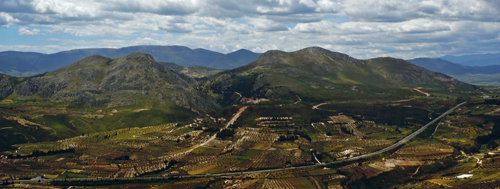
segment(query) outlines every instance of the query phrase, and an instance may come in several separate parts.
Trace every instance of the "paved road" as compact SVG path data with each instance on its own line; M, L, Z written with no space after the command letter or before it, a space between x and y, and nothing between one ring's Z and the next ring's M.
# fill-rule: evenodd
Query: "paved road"
M228 176L261 173L265 173L277 171L299 169L317 167L323 167L329 165L344 163L354 161L373 156L378 155L383 153L394 149L402 145L415 137L426 129L433 124L466 103L466 101L457 105L453 108L447 111L427 124L411 134L394 144L388 147L375 152L333 162L320 164L309 165L293 167L283 168L269 169L253 171L234 172L222 173L211 174L195 175L181 175L177 176L157 177L148 177L126 178L83 178L61 179L44 179L39 182L49 182L56 181L60 182L71 181L99 182L104 181L108 182L119 181L145 181L162 180L166 180L174 178L188 178L211 177ZM40 181L26 180L15 180L14 183L25 183L30 184L37 183ZM1 184L6 181L0 181L0 185Z

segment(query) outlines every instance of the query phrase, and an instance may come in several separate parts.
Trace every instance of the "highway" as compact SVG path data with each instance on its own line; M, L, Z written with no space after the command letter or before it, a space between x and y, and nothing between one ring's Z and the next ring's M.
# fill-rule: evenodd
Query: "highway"
M178 175L163 177L147 177L125 178L81 178L59 179L43 179L39 181L37 180L14 180L13 183L18 183L35 184L39 182L54 182L52 181L61 182L99 182L130 181L146 181L163 180L183 178L215 177L239 175L261 173L265 173L278 171L298 169L318 167L324 167L330 165L344 163L358 160L381 154L388 151L392 150L400 146L409 141L421 133L431 125L457 109L458 108L467 102L464 102L457 105L439 116L416 131L394 144L378 151L354 157L342 160L327 163L310 165L282 168L268 169L253 171L232 172L222 173L209 174L193 175ZM7 181L0 181L0 184L3 184Z

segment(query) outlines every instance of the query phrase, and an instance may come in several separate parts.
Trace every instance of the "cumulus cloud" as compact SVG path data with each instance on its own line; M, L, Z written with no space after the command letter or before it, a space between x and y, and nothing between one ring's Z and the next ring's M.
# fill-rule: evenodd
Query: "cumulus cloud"
M40 31L39 29L35 29L29 30L28 28L24 27L20 27L18 30L18 34L21 35L32 36L37 35L41 32Z
M29 29L35 26L42 26L47 34L67 33L77 37L74 41L50 39L58 45L47 48L20 46L12 46L12 48L39 49L50 51L67 48L110 47L117 47L146 44L165 45L184 45L196 48L200 47L223 52L244 48L261 52L273 49L292 51L311 46L320 46L336 51L347 53L360 58L369 58L383 55L410 58L421 56L438 56L446 54L459 54L497 52L500 41L500 2L495 0L364 0L360 1L340 0L256 0L238 1L216 0L25 0L2 0L0 4L0 27L19 25L18 34L23 35L37 35L42 32L38 29Z
M5 0L0 2L0 12L7 12L11 13L20 12L26 13L33 12L35 11L33 5L32 6L33 0Z
M0 12L0 27L7 27L12 24L19 21L20 20L15 19L10 15L8 13Z

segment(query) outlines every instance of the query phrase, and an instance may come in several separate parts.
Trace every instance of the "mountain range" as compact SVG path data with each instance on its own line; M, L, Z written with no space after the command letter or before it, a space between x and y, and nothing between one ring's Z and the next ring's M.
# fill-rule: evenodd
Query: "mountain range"
M149 54L154 57L157 62L173 62L179 65L187 67L196 65L218 69L231 69L242 66L257 59L260 53L256 53L243 49L231 53L225 54L215 52L200 48L196 49L192 49L182 46L132 46L117 49L109 48L79 49L50 54L10 51L0 52L0 73L16 76L30 76L58 69L90 56L99 55L111 58L116 58L123 57L135 52L139 52Z
M439 89L471 90L475 87L459 81L444 74L436 73L401 59L387 57L364 60L359 60L342 53L334 52L318 47L312 47L293 52L286 52L274 50L264 53L251 63L235 69L224 71L198 66L186 67L166 62L158 63L152 55L141 53L132 53L121 58L110 58L98 55L88 57L60 69L36 76L21 78L2 75L0 79L0 95L4 97L23 98L34 96L50 99L55 102L72 102L93 107L110 107L140 104L144 98L155 101L170 101L195 112L205 112L219 107L219 103L226 104L234 100L234 95L239 93L242 97L267 98L277 101L291 101L302 98L314 101L337 99L373 98L375 93L377 98L389 98L413 95L408 87L423 86ZM164 49L180 49L189 50L181 47L160 47ZM199 81L192 78L213 75ZM249 54L245 51L238 51L234 53ZM170 51L165 54L176 54ZM33 58L40 54L32 54Z
M131 46L117 49L109 48L78 49L50 54L46 54L31 52L24 52L10 51L0 52L0 73L20 77L26 77L56 70L89 56L96 55L112 58L117 58L126 56L134 52L139 52L149 54L158 62L167 66L172 63L179 66L183 69L177 70L193 77L201 77L220 72L220 70L225 70L237 68L245 65L257 59L261 53L256 53L243 49L230 53L224 54L200 48L196 49L192 49L182 46ZM450 75L462 81L474 84L483 85L498 85L500 82L500 68L498 61L500 57L500 53L495 54L484 54L457 56L452 56L448 55L438 58L420 58L407 60L412 63L426 68L432 71L438 72Z

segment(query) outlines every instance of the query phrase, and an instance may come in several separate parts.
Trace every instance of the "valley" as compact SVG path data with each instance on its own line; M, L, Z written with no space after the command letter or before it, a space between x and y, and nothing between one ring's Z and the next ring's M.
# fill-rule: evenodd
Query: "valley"
M459 81L447 75L433 72L400 59L380 58L361 60L314 46L293 52L268 51L249 64L231 70L218 70L200 67L185 67L157 61L148 54L134 53L118 58L91 56L63 68L37 76L21 77L0 75L0 177L2 187L67 187L208 188L438 188L442 187L469 188L487 188L499 185L497 171L500 160L500 139L500 98L483 98L495 96L499 91L493 88L486 89ZM473 175L465 179L461 177L465 174Z

